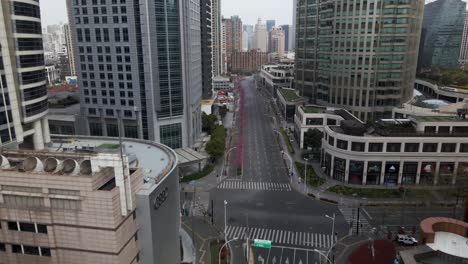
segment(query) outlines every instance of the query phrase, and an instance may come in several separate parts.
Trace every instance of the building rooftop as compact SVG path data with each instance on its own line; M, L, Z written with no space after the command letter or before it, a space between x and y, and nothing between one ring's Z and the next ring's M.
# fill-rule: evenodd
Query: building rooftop
M304 113L312 114L317 113L322 113L327 110L325 109L327 108L323 108L315 106L302 106L302 111L303 109Z
M48 149L44 150L32 150L3 147L0 159L0 168L3 169L15 170L21 172L34 172L40 174L49 174L59 176L72 176L97 177L111 173L107 170L118 167L122 168L122 161L120 153L120 144L117 138L97 137L73 136L52 136L53 142L49 144ZM178 157L174 151L167 146L154 142L135 139L123 139L123 147L124 161L129 168L140 168L144 170L145 178L152 179L152 183L156 184L160 182L173 171L177 165Z
M156 183L162 180L176 165L178 160L177 156L173 150L166 146L155 142L142 140L125 138L123 141L124 153L129 158L129 167L136 167L145 169L147 177L153 178ZM53 142L49 148L55 152L59 151L66 152L76 152L85 151L89 154L101 153L112 154L119 154L120 146L118 138L98 137L72 136L53 136Z
M294 102L298 100L303 99L302 97L298 95L294 89L280 88L279 90L284 99L289 102Z
M463 119L456 116L415 116L411 118L418 122L468 122L468 120L467 119Z
M230 81L230 78L229 77L219 76L215 76L217 77L213 77L213 81Z

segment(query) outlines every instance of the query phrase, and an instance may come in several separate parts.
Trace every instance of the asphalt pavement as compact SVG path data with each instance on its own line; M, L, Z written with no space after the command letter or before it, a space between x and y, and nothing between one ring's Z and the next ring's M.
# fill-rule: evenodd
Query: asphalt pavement
M242 154L242 174L233 173L235 169L230 170L227 179L210 192L210 197L213 201L214 217L216 225L224 228L225 216L224 211L226 207L227 239L238 238L233 244L235 263L245 263L244 253L241 245L245 244L247 240L264 239L272 242L273 248L269 250L253 247L254 263L285 263L296 264L319 263L318 256L314 249L327 250L336 242L338 238L348 234L348 225L336 205L316 200L295 191L291 187L290 180L277 138L278 134L274 132L273 113L269 112L268 99L263 97L256 89L253 78L248 78L240 82L244 91L244 117L242 121L238 115L235 121L236 127L240 127L240 122L244 122L242 133L237 133L238 138L232 142L241 140L243 144L243 153L232 152L232 159L236 160L236 155ZM332 221L324 216L336 214L335 230L339 237L332 235ZM224 200L228 201L225 208Z

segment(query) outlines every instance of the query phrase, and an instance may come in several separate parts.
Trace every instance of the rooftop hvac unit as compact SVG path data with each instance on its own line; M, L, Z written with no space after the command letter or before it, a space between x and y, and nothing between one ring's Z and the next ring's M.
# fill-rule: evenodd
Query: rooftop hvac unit
M4 170L5 169L10 169L11 167L9 162L7 158L2 155L0 155L0 169Z
M68 175L75 176L79 174L80 172L80 166L78 162L76 160L72 159L67 159L63 162L63 166L61 172Z
M61 161L55 158L47 158L44 163L45 164L44 171L50 173L57 173L62 169L63 165Z
M83 175L91 175L92 173L91 160L85 160L81 162L80 167L80 174Z
M29 157L25 159L23 163L23 168L25 172L32 172L39 173L44 171L44 167L42 162L39 158L35 157Z

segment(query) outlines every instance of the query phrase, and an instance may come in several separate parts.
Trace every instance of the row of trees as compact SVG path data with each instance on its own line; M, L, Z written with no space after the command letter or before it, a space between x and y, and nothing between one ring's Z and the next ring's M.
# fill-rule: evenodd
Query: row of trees
M216 116L212 114L207 116L204 112L202 115L202 131L207 133L212 136L206 147L206 151L212 158L216 160L223 156L225 150L226 136L226 130L223 125L219 125L218 121Z

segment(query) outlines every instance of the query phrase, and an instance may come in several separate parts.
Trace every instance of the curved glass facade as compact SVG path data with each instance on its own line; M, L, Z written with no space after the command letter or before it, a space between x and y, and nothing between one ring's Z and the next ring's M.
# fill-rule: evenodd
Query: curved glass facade
M313 103L344 108L363 120L376 119L391 115L391 109L410 99L415 76L424 0L411 1L407 0L393 1L385 0L365 1L367 0L329 1L324 3L314 0L299 0L297 4L296 37L296 88Z

